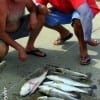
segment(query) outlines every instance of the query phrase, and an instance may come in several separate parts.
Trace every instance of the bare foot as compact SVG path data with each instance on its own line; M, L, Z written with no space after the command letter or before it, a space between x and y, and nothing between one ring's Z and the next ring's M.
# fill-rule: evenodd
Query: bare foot
M92 40L88 42L88 45L92 46L96 46L100 45L100 42L96 40Z

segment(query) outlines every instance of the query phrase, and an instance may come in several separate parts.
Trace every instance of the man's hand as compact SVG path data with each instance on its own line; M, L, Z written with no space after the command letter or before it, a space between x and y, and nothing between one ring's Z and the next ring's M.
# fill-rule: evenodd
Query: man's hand
M24 48L20 48L18 51L18 56L21 61L26 61L27 60L27 56L26 52Z

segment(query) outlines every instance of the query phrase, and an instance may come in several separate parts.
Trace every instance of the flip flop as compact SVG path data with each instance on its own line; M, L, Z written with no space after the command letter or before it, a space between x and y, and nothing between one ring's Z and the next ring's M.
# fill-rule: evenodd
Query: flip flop
M80 56L80 64L82 65L86 65L90 64L91 59L89 55L85 56ZM86 60L87 61L82 61L82 60Z
M45 57L46 55L47 54L43 52L38 49L33 50L26 53L29 55L34 55L40 57Z
M55 40L54 44L56 45L63 44L65 41L70 39L73 35L71 32L69 35L63 38L61 38L61 37L56 40ZM58 43L58 41L59 41L59 42Z

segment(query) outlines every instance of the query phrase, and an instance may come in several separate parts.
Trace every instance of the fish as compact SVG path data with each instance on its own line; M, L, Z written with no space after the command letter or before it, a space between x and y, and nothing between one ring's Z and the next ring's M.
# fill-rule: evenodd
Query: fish
M67 78L55 75L49 75L48 74L47 79L54 81L59 81L65 83L63 84L67 84L73 86L86 88L97 89L97 86L95 85L91 85L79 82L76 81L68 78L66 77Z
M66 75L67 73L67 75L72 77L73 78L80 80L82 79L89 80L91 79L92 74L90 73L82 74L84 73L74 71L69 69L70 68L64 68L54 65L48 64L46 65L50 68L49 69L51 68L51 73L58 74L62 75L60 74L64 75L62 74Z
M79 96L75 94L70 93L62 91L53 87L46 85L40 85L39 88L39 92L45 93L45 94L50 96L53 97L51 96L60 98L65 99L67 99L70 100L68 99L73 100L79 100L80 96Z
M42 96L40 97L38 97L37 100L64 100L64 99L56 97L52 97Z
M44 80L45 79L48 72L48 70L46 70L43 74L35 78L31 79L24 84L21 88L20 92L20 96L26 96L26 95L34 93L39 86Z
M54 68L56 69L52 71L51 74L57 75L70 78L78 81L83 80L90 81L91 79L92 74L90 73L83 74L83 73L73 71L69 69L63 68L57 67L59 68Z
M43 85L47 85L53 87L57 89L59 89L65 92L71 92L82 93L86 94L90 96L92 96L93 92L91 89L91 91L89 90L85 90L72 86L65 84L61 82L51 81L46 81L48 82L44 82Z
M56 75L63 77L67 77L74 80L79 81L84 80L88 80L86 79L72 75L71 75L67 73L60 72L54 71L56 72L52 72L51 74Z
M88 79L88 81L91 77L91 74L87 73L89 74L85 74L78 72L77 72L64 68L55 68L55 71L63 74L67 74L73 76L71 77L76 77L82 79Z

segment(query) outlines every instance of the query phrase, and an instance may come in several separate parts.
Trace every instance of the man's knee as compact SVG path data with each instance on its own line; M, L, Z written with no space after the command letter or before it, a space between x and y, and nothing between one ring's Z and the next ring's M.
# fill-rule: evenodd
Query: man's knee
M39 13L38 18L39 23L44 24L45 22L45 15L44 14L40 14Z
M32 30L36 30L38 28L36 27L43 26L45 22L45 15L43 14L38 14L37 17L37 22L34 23L30 25L31 24L28 24L28 28Z
M80 19L73 19L73 25L72 23L73 27L76 27L80 29L81 27L82 29L82 25Z
M8 46L8 45L4 43L4 42L0 40L0 60L1 60L5 57L8 52L9 47Z

